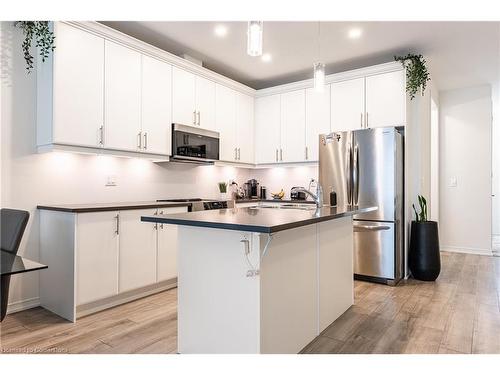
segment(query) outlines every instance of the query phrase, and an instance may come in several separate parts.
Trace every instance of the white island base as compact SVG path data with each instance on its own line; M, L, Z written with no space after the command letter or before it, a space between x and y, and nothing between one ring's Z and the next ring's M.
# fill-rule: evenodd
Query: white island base
M264 255L264 251L269 234L188 226L179 226L178 273L178 353L298 353L353 304L353 270L352 259L353 237L352 217L349 216L274 233ZM249 265L245 256L246 243L241 240L249 240ZM259 270L257 275L250 275L253 268ZM259 266L259 256L263 261Z

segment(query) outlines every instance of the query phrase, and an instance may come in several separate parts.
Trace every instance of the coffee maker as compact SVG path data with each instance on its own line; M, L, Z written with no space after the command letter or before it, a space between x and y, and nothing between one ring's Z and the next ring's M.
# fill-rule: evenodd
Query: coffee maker
M258 181L254 179L250 179L244 184L244 188L245 196L248 199L255 199L259 198L259 183Z

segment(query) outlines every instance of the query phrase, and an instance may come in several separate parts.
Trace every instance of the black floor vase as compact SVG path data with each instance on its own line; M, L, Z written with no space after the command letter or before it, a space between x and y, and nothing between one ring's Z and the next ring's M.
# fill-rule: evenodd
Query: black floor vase
M412 221L411 226L409 261L409 267L412 274L415 279L426 281L435 281L439 275L441 268L439 244L438 227L437 222L432 221L420 222Z

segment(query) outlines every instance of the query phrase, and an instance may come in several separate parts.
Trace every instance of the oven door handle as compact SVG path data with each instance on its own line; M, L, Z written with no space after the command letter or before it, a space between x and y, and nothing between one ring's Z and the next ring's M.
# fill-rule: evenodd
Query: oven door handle
M389 227L391 226L379 225L360 225L356 224L354 225L353 226L353 231L356 232L371 232L388 230L392 229Z

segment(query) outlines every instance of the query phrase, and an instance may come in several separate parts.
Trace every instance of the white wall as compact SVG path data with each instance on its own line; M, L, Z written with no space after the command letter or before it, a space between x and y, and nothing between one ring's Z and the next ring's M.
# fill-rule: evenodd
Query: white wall
M200 166L185 165L169 163L157 164L141 159L77 154L57 152L45 154L35 154L36 82L36 72L27 75L21 51L22 35L20 31L13 28L11 22L1 22L1 95L1 207L19 208L30 211L31 217L18 253L34 260L38 259L39 245L38 236L39 217L36 208L37 204L51 204L135 201L154 200L159 198L192 197L219 198L217 181L226 181L231 178L244 182L247 178L247 170L230 167ZM13 276L11 285L10 302L14 304L21 301L36 303L38 296L38 272L29 274ZM116 175L117 187L104 187L107 175Z
M441 249L486 253L491 253L491 117L492 113L491 96L491 87L483 86L440 92L440 230ZM450 187L450 180L454 176L457 180L457 187Z

